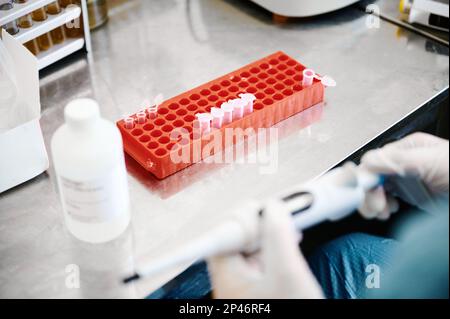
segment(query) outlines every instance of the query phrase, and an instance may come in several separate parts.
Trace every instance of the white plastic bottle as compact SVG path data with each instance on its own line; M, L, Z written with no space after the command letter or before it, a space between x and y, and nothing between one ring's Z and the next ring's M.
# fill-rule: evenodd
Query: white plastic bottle
M53 136L51 145L54 164L58 181L59 190L64 212L66 224L70 232L80 240L92 243L103 243L114 239L125 231L130 221L128 185L120 132L114 124L101 118L98 105L95 101L88 99L79 99L68 104L65 110L65 124L60 127Z

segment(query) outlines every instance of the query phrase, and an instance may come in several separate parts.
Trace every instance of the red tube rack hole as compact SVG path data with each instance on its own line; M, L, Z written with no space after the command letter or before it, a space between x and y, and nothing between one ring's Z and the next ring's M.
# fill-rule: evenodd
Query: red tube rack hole
M209 101L214 102L218 100L219 99L218 96L214 95L210 95L208 98Z
M285 86L283 84L279 83L277 83L274 87L276 90L281 91L285 89Z
M268 70L267 69L267 73L271 75L273 75L277 73L277 70L273 68Z
M274 89L270 88L268 88L263 92L266 94L270 95L275 93Z
M264 107L264 105L260 103L255 103L254 105L254 109L259 110L263 109Z
M160 126L164 125L166 122L164 119L158 119L154 121L155 125Z
M194 112L198 110L198 107L197 106L192 104L191 106L190 104L187 108L188 110Z
M252 77L248 79L248 82L253 84L258 82L259 80L259 79L255 77Z
M252 75L248 72L246 71L244 72L239 75L243 78L247 78L251 76Z
M166 145L166 149L169 151L175 150L173 149L175 145L175 143L168 143L170 144Z
M234 93L240 90L239 89L237 86L231 86L229 89L229 91Z
M158 142L161 144L168 144L170 142L170 138L166 136L162 136L164 137L159 138Z
M285 78L286 80L286 76L283 74L280 73L276 75L276 79L280 81L284 80Z
M267 86L268 85L262 82L259 83L255 86L259 89L265 89Z
M132 135L135 136L139 136L143 134L143 130L139 129L136 129L132 131Z
M221 85L225 87L232 85L231 84L231 82L227 80L223 80L222 82L221 80Z
M297 64L296 61L292 60L290 60L286 62L287 65L293 67L291 66L295 66Z
M288 86L290 86L294 85L295 82L293 80L289 79L288 79L284 81L284 84Z
M198 94L192 94L191 96L190 94L190 99L195 101L200 99L202 97Z
M160 108L159 110L158 108L158 113L162 115L168 114L169 112L170 111L166 108Z
M265 79L269 77L270 76L266 73L260 73L258 76L258 78L263 79Z
M178 109L179 108L179 104L175 103L171 103L168 107L169 109L174 110Z
M249 83L247 82L240 82L239 85L239 87L244 88L248 87L249 85Z
M172 114L168 114L165 118L166 120L171 121L175 120L177 118L176 115Z
M164 156L169 152L166 149L160 148L156 150L155 153L156 155L160 157Z
M169 133L173 130L173 127L170 125L166 125L162 127L162 129L164 132Z
M264 100L263 99L263 103L266 105L270 105L274 103L274 101L272 99L268 98Z
M298 72L302 72L304 69L305 68L300 65L297 65L293 68Z
M222 88L218 85L213 85L212 87L211 85L211 90L214 91L218 91Z
M147 146L147 148L152 150L158 148L159 144L158 146L158 143L154 142L150 142Z
M149 142L151 138L149 137L151 136L145 135L144 135L140 137L139 140L140 142L145 143Z
M180 104L183 105L188 105L190 103L189 99L185 98L184 98L180 100Z
M283 71L287 69L287 66L285 64L281 64L277 66L277 69L281 71Z
M200 100L197 104L201 107L203 107L207 105L209 103L205 100Z
M183 116L187 114L187 110L183 109L181 109L177 111L176 114L180 116Z
M188 115L184 117L184 121L190 123L188 122L193 122L195 120L195 116L191 115Z
M265 70L271 67L270 66L270 65L266 63L262 63L260 66L260 68Z
M256 74L260 72L261 71L258 67L254 67L250 69L250 72L254 74Z
M156 131L151 132L151 136L157 138L161 136L162 136L162 132L159 130L154 130Z
M150 131L154 129L154 125L152 124L147 124L142 128L146 131Z
M274 78L270 78L266 80L266 84L267 83L270 85L272 85L276 83L277 82Z
M265 98L265 94L264 94L260 92L255 95L256 98L261 100Z
M300 85L295 85L293 88L294 91L301 91L302 90L302 86Z
M227 97L228 96L228 92L224 90L221 91L217 94L221 97Z
M287 96L291 96L294 92L290 89L287 89L283 91L283 94Z
M238 76L234 76L230 79L231 81L236 83L241 81L241 78Z
M178 120L174 122L173 121L173 125L176 127L182 127L184 125L184 121L180 120Z
M283 54L279 56L279 60L284 61L288 60L289 58L289 57Z
M274 65L276 65L280 62L276 59L271 59L269 62L269 64Z
M294 70L290 69L289 69L284 73L288 76L293 76L296 72Z
M302 75L298 75L294 76L294 81L300 82L300 80L301 82L303 78Z
M284 98L282 94L278 94L278 93L274 95L273 94L273 98L276 100L278 100L278 101L283 99Z
M201 90L200 94L204 96L209 96L207 95L211 94L211 91L207 89L202 89L204 90Z
M248 93L255 94L257 91L258 90L254 87L249 87L247 90Z

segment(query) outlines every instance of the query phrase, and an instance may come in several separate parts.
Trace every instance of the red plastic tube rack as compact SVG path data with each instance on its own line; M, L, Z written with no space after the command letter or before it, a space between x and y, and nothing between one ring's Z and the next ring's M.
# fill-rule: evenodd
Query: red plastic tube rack
M147 115L144 123L138 123L137 114L130 117L135 119L133 126L126 125L125 120L121 120L117 124L122 134L125 151L147 170L153 174L159 179L163 179L213 154L215 150L205 153L192 151L196 146L203 148L211 137L224 136L225 130L230 129L267 128L324 100L324 86L319 80L315 80L311 86L302 87L302 82L304 66L283 52L278 52L205 84L163 102L154 116ZM212 130L209 136L199 135L194 128L196 121L195 114L209 112L212 107L220 107L222 103L234 98L238 98L240 93L253 93L257 99L254 104L254 111L240 119L224 126L220 129ZM180 155L185 151L190 155L188 160L179 161ZM221 144L226 145L224 139Z

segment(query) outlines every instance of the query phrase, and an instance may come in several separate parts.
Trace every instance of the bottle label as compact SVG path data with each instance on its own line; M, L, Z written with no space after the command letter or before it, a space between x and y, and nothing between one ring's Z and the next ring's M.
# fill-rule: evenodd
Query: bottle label
M60 186L64 208L67 214L72 218L80 222L89 223L99 223L106 222L120 215L128 212L129 199L128 194L127 180L124 168L119 165L115 169L100 178L86 181L76 181L60 176Z

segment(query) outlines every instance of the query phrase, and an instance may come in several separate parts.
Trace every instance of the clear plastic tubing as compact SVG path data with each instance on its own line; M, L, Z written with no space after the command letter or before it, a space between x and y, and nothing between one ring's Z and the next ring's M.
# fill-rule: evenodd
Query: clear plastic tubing
M211 127L212 115L209 113L198 113L200 114L196 114L197 119L200 125L200 129L202 134L206 134L210 132L211 131Z
M223 123L224 115L224 111L220 108L219 108L213 107L215 108L211 108L212 122L212 127L215 129L219 129L222 127Z
M315 77L316 75L314 70L309 69L305 69L303 72L303 76L302 85L304 87L308 87L312 85Z
M233 120L233 109L234 111L233 105L227 102L226 102L221 105L221 108L224 112L223 123L221 124L225 125L230 124Z
M248 93L244 93L239 95L241 99L245 102L244 111L244 115L247 115L253 112L254 108L254 102L256 99L255 95Z
M246 102L241 99L236 99L229 102L233 107L233 121L243 118L244 114L244 109Z
M128 117L124 119L125 124L125 128L128 129L133 129L135 126L135 122L133 117Z

